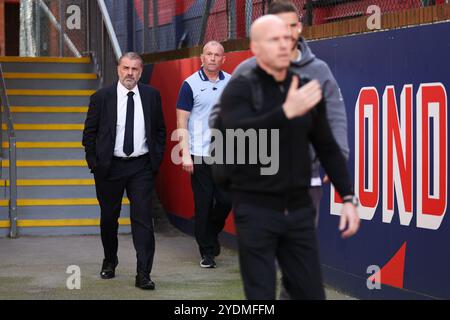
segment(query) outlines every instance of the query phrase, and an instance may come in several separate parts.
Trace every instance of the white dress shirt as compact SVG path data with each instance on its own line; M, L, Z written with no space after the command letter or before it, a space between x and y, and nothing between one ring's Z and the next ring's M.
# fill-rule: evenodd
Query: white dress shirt
M117 157L128 157L123 151L126 119L127 110L128 92L133 91L134 93L133 100L134 98L134 150L130 157L136 157L149 152L149 151L145 134L145 124L142 103L137 85L131 90L129 90L125 87L119 81L117 87L117 113L116 136L114 154Z

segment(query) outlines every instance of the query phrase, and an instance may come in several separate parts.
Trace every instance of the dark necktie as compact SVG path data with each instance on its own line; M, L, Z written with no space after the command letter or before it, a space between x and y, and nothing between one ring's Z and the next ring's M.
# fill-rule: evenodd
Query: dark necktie
M128 156L132 154L134 150L134 100L133 98L134 92L130 91L127 95L128 95L126 116L125 131L123 149L124 153Z

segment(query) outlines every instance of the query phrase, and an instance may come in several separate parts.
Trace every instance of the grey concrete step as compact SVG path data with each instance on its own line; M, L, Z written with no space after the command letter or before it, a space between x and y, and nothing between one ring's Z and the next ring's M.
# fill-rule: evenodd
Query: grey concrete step
M18 207L18 219L28 219L32 220L37 219L83 219L100 218L100 209L99 205L83 206L30 206ZM122 205L121 217L125 218L129 217L129 205ZM0 211L4 212L8 211L8 207L1 207Z
M95 219L99 220L100 214L99 206L74 206L58 207L50 206L48 207L18 207L18 216L19 224L22 222L29 222L33 223L34 227L18 227L18 233L20 236L29 235L57 235L62 234L66 235L75 234L99 234L100 230L99 226L67 226L72 220L76 220L76 224L80 225L83 221ZM65 224L66 226L57 226L37 227L36 224L44 220L49 220L51 224L56 222L61 224ZM7 208L3 207L0 210L0 221L9 221ZM129 205L123 205L120 218L129 218ZM129 225L119 225L119 233L129 233L131 230ZM10 229L0 227L0 236L8 236Z
M55 236L78 235L100 235L100 226L86 227L34 227L33 228L27 227L18 227L18 233L21 237L24 236ZM131 226L119 226L118 234L131 234ZM0 228L0 236L7 237L9 230ZM97 240L100 241L100 238Z
M38 123L47 124L52 124L50 123L57 124L83 124L86 118L86 113L13 113L12 117L14 124L28 124L26 123L35 124L40 124Z
M89 63L43 63L21 62L2 62L2 66L3 72L8 73L24 73L28 72L63 73L91 73L95 72L93 65Z
M74 141L81 142L82 138L82 130L63 130L59 131L49 130L41 130L37 131L31 130L15 130L17 141L32 141L36 142L43 141ZM3 130L3 141L7 141L7 133Z
M75 149L77 148L70 149L66 148L62 149L26 149L18 148L16 152L17 152L17 159L20 160L85 160L85 154L84 149ZM5 159L9 158L9 149L4 149L4 157Z
M21 167L17 168L17 173L18 179L92 179L93 176L87 166L85 167ZM9 179L9 168L3 168L3 179Z
M77 186L17 186L18 198L31 199L50 198L95 198L96 196L95 185L88 186L81 185ZM7 196L9 193L7 191Z
M17 189L19 199L38 199L53 198L57 199L59 198L63 199L74 198L95 198L96 194L95 185L78 185L68 186L62 185L60 186L18 186ZM3 184L0 188L1 197L5 199L9 198L9 189L7 186L6 190ZM128 196L127 195L125 190L124 197Z
M6 89L56 89L60 90L65 89L75 90L84 89L90 89L94 90L98 89L99 85L99 81L96 79L62 79L58 80L54 79L5 79Z
M10 106L89 106L89 96L26 96L13 95L9 96Z
M21 113L43 113L47 114L54 113L81 113L86 114L88 110L88 106L42 106L38 105L26 106L16 106L10 105L10 111L12 114Z

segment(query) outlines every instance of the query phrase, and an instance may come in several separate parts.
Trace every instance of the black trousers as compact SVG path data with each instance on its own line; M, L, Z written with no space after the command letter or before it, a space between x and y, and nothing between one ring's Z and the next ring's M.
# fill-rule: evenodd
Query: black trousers
M308 190L308 192L311 198L313 205L315 209L315 215L316 215L315 219L315 223L316 227L318 226L320 209L320 204L323 193L323 191L322 186L311 186Z
M194 166L194 171L191 177L191 184L194 196L195 214L195 236L201 256L213 256L217 254L220 247L218 240L218 236L224 227L226 219L231 209L232 205L227 193L216 186L213 181L210 165L206 164L203 157L193 156Z
M152 202L153 174L150 160L148 155L131 160L121 160L113 159L110 169L109 174L107 178L100 178L94 173L97 197L101 208L101 220L100 224L101 232L101 237L104 250L105 259L112 262L117 259L118 243L118 219L120 215L122 200L125 189L130 202L130 217L133 242L137 255L137 273L150 274L152 269L155 247L154 228L152 210Z
M236 204L234 208L235 221L237 232L240 268L246 297L251 300L276 300L276 260L281 270L283 284L291 299L325 299L315 226L315 210L312 206L285 212L261 207L251 204Z
M311 186L308 190L309 195L312 201L312 204L315 209L315 225L317 228L318 224L320 208L320 204L323 192L322 190L322 186ZM282 285L279 297L280 300L289 300L291 299L284 286L285 285Z

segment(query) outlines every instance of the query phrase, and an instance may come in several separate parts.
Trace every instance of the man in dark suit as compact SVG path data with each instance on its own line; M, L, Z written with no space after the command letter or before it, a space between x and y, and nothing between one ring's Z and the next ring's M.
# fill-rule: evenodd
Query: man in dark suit
M138 84L143 68L143 60L137 53L129 52L121 57L117 68L119 79L117 84L98 90L91 98L84 129L82 143L85 148L87 164L94 175L97 196L101 210L101 237L105 255L100 275L103 280L115 277L115 269L118 263L117 253L118 247L118 224L123 196L125 189L130 202L130 213L133 242L137 253L137 266L136 287L152 291L156 287L150 277L155 249L154 230L152 211L152 193L154 177L162 161L165 145L166 134L159 92L150 86Z

